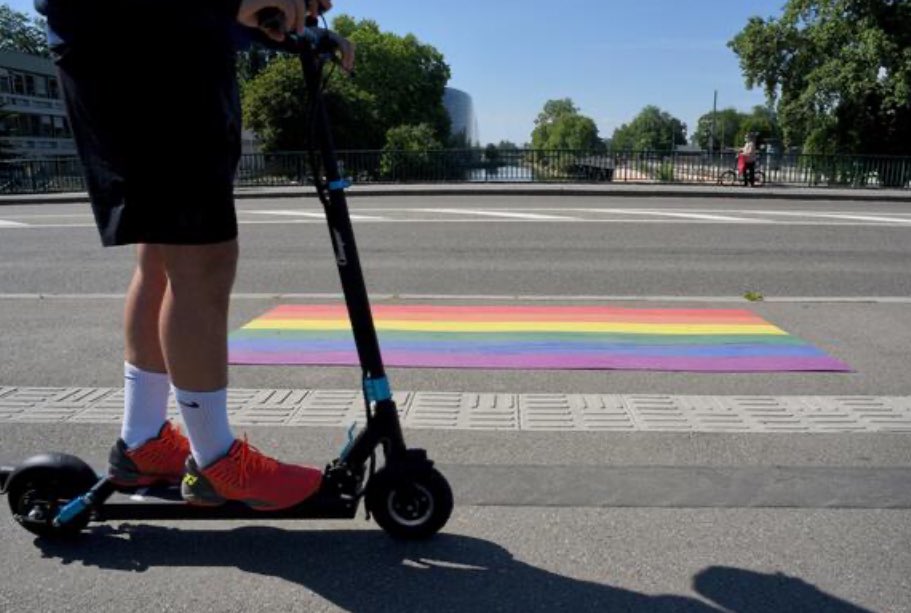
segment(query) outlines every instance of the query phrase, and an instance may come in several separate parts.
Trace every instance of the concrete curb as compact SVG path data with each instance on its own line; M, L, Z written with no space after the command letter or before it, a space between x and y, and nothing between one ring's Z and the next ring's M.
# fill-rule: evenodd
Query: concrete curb
M715 198L765 200L771 199L798 200L904 202L911 202L911 192L899 190L855 190L812 188L767 188L753 189L695 186L659 186L647 184L611 185L580 184L566 185L539 184L418 184L414 185L377 185L355 186L348 190L349 196L364 197L426 196L554 196L673 198ZM67 193L63 194L51 194L0 196L0 205L59 204L89 202L87 193ZM315 195L311 187L294 186L281 188L238 188L235 193L236 199L266 199L311 197Z

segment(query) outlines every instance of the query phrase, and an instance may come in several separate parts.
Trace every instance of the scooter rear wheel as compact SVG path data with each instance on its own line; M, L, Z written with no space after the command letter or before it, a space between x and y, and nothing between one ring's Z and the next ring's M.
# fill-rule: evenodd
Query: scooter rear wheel
M383 468L372 477L368 486L366 503L378 524L392 537L404 540L420 540L429 538L441 530L450 517L453 507L453 497L451 489L445 477L435 469L417 471L397 470Z
M15 482L10 484L8 493L9 504L15 520L28 531L41 537L58 539L73 537L82 531L89 523L91 516L90 512L85 512L61 526L54 526L53 521L60 509L72 499L87 492L96 482L96 476L91 472L74 475L72 470L67 467L40 466L31 468L16 476Z

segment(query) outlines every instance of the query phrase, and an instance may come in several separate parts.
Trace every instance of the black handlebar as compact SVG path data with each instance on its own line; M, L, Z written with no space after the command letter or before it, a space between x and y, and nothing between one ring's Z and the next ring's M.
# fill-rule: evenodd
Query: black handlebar
M283 33L287 32L286 18L284 13L276 7L270 7L260 10L257 14L258 26L264 30L274 31ZM319 23L317 18L311 15L308 15L305 23L306 27L317 27ZM320 7L320 14L322 14L322 7Z
M271 7L260 10L257 14L257 18L260 29L283 33L285 35L283 40L279 42L264 35L260 37L263 44L273 48L296 54L305 51L312 51L325 60L334 59L334 55L338 48L336 41L329 35L327 30L318 28L318 20L311 16L307 16L305 33L301 35L291 32L287 32L285 14L277 8Z

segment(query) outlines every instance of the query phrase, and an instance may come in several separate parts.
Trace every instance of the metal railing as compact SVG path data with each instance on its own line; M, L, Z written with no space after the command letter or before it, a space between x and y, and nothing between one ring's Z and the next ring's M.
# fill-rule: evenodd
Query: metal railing
M526 183L590 183L605 182L715 185L724 173L736 169L736 152L715 153L642 151L605 153L575 150L497 150L468 149L429 151L342 151L337 154L343 174L355 183L478 183L493 182ZM772 155L759 156L758 169L765 173L765 185L782 186L911 189L911 157L866 156ZM60 158L48 160L0 161L0 194L86 191L80 164L77 158ZM311 180L308 154L303 152L244 154L237 169L236 185L240 187L306 185ZM161 172L162 181L169 180L165 159Z

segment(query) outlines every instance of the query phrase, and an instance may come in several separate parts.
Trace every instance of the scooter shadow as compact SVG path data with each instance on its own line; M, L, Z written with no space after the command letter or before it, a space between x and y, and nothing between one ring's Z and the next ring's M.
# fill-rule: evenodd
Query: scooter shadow
M143 572L153 567L235 567L250 573L279 578L303 586L341 608L356 612L405 611L433 611L437 613L476 611L634 611L646 613L744 611L817 611L856 613L864 610L828 595L799 579L715 566L699 573L693 583L699 591L725 608L716 608L696 599L677 595L649 595L604 584L566 577L519 561L498 544L467 536L442 534L425 543L396 542L378 530L334 530L301 532L261 526L221 530L191 530L149 525L124 524L116 528L106 525L96 526L76 542L34 541L46 557L116 571Z

